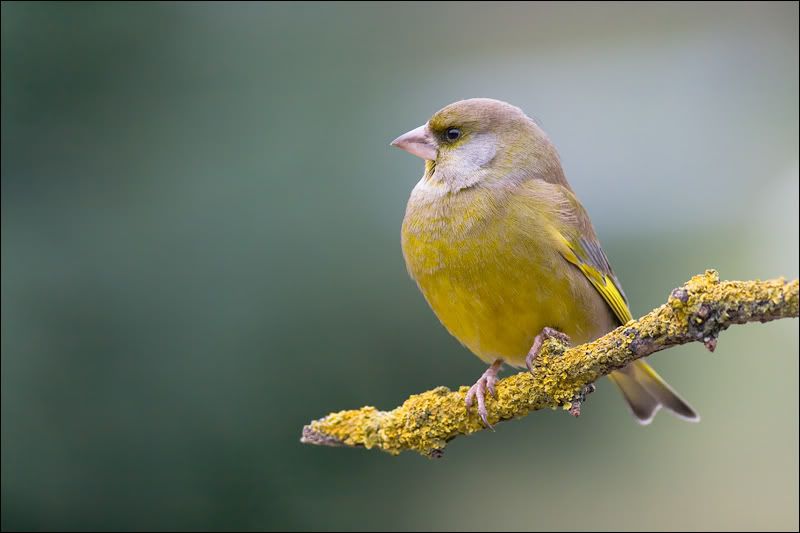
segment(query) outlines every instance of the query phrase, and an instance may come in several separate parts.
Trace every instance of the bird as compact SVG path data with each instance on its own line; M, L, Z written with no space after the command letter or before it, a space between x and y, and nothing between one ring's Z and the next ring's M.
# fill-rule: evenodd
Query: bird
M487 393L495 396L498 375L504 365L534 371L534 361L547 337L580 344L596 339L632 319L626 295L603 250L588 215L565 176L557 150L544 131L517 106L491 98L473 98L454 102L436 112L426 123L394 139L390 144L424 160L424 173L411 192L402 224L401 243L407 270L436 316L451 335L489 366L466 394L465 401L468 412L477 399L477 411L484 425L490 427L486 402ZM609 374L638 423L649 424L661 406L687 421L700 421L696 411L641 358Z

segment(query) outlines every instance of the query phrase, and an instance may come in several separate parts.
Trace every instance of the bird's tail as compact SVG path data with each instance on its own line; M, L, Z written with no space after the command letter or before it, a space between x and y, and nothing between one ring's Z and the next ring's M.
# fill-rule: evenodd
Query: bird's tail
M690 421L697 422L700 418L689 404L685 402L644 360L637 360L621 370L613 372L608 376L620 389L632 413L640 424L649 424L657 412L662 406L671 411L678 416Z

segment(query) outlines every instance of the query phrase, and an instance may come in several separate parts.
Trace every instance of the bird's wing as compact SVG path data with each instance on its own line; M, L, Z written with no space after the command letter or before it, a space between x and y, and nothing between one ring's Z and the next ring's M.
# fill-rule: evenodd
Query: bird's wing
M561 186L561 192L565 200L561 205L561 213L573 224L565 224L558 232L564 246L561 251L562 256L580 270L603 297L610 307L621 324L625 324L632 319L627 300L619 282L613 271L593 229L588 215L573 193L568 189Z

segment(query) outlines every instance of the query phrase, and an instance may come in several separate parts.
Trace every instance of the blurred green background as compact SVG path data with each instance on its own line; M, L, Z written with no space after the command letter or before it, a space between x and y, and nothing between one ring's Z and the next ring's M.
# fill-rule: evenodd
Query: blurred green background
M715 355L694 344L654 355L650 362L697 407L704 420L696 426L662 414L646 429L633 422L617 392L603 379L579 420L548 410L451 444L442 460L299 445L302 425L333 410L370 405L391 409L414 391L473 383L484 367L442 329L405 271L398 238L407 196L423 171L420 160L388 146L394 137L422 123L438 108L464 97L489 96L518 104L542 124L560 150L567 174L592 217L637 316L664 302L670 290L710 266L730 280L798 276L798 4L335 4L32 4L2 3L2 529L392 529L798 529L798 324L795 320L737 327L722 335Z

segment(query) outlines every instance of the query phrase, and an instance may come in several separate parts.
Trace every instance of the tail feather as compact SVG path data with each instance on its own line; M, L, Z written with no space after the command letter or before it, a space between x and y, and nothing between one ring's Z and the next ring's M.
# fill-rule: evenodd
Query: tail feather
M700 418L691 406L684 400L644 361L638 360L619 371L615 371L608 376L620 389L632 413L641 424L649 424L658 410L662 406L680 417L690 421L697 422Z
M622 393L631 412L639 423L645 425L650 423L658 410L660 409L661 403L653 396L628 372L627 368L621 371L615 371L608 376L619 388Z

